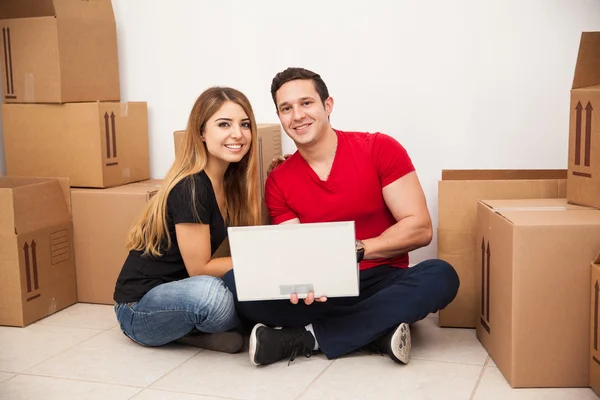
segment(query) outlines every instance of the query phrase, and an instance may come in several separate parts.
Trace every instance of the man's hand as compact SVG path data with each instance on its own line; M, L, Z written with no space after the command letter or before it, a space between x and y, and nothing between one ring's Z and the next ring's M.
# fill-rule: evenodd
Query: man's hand
M326 302L328 297L324 296L323 296L319 298L315 298L313 293L312 292L308 294L307 298L304 299L304 303L307 305L311 305L314 301L321 302ZM292 294L290 297L290 302L293 304L298 304L299 300L297 294Z
M293 154L286 154L284 155L274 159L273 160L269 167L267 171L267 175L271 173L273 169L274 169L290 157Z

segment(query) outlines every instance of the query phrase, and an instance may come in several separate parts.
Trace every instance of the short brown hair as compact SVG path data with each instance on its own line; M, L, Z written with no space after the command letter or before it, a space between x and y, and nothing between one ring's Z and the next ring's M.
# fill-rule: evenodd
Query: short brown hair
M306 80L312 80L315 88L323 104L329 97L328 89L325 83L319 74L303 68L294 67L290 67L279 73L273 78L271 88L271 95L277 109L276 97L276 93L282 85L290 81L299 79Z

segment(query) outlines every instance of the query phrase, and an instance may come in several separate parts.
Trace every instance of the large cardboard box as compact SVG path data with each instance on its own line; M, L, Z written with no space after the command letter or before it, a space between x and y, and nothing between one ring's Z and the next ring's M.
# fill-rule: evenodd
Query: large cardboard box
M145 102L120 103L116 102L94 102L92 103L44 104L3 104L2 109L2 117L6 170L8 176L45 176L68 177L72 187L83 187L104 188L150 179L148 125L147 106Z
M478 205L478 218L477 239L479 247L474 260L476 264L477 304L480 316L477 323L477 337L512 387L585 387L589 386L590 264L600 248L600 210L568 204L566 199L530 199L526 200L479 200Z
M263 224L269 224L270 220L267 209L263 202L264 196L264 190L266 182L268 169L273 159L282 156L281 125L277 124L257 124L258 132L258 165L260 190L259 190L262 207L262 214ZM181 130L174 132L174 139L175 155L177 156L179 147L184 137L185 131Z
M600 253L591 265L591 281L590 334L590 387L600 396L600 331L600 312L599 308L600 298Z
M74 243L75 250L77 277L77 298L79 302L106 304L114 304L113 295L116 281L128 253L126 243L130 228L143 211L147 203L159 190L162 182L158 180L150 180L106 189L87 189L75 188L71 189L71 196L73 215Z
M0 58L1 77L5 103L55 103L110 100L119 102L120 98L116 27L111 1L105 0L67 1L63 0L8 0L0 2L0 22L3 38L3 43Z
M475 268L473 261L477 245L475 241L475 233L477 222L477 199L546 198L566 197L566 170L444 170L438 185L438 220L437 241L438 257L449 262L456 269L461 281L460 288L454 301L439 313L439 325L443 327L452 327L475 328L479 314L475 304L475 282L474 278Z
M581 39L571 93L570 106L570 124L568 170L567 199L573 203L600 208L600 32L583 32Z
M72 241L72 226L68 202L68 183L66 179L15 178L0 177L0 276L2 280L2 290L0 290L0 325L18 326L23 327L69 306L76 302L76 283Z

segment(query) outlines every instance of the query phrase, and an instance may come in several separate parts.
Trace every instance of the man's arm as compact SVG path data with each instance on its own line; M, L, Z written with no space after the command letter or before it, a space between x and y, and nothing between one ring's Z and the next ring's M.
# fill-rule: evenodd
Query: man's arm
M364 259L389 258L426 246L432 241L432 225L424 194L415 171L407 174L384 187L382 191L385 203L398 222L376 237L363 240L365 251Z

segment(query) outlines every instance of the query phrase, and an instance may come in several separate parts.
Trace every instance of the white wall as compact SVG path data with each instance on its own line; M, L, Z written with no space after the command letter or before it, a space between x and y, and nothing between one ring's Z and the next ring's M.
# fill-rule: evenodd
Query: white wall
M332 123L338 129L388 132L410 151L425 190L435 226L437 226L437 181L443 168L566 168L569 93L581 30L600 30L600 3L596 0L439 0L421 1L399 0L343 1L306 0L301 2L226 0L113 0L118 32L122 98L126 101L148 101L151 144L151 173L155 179L163 176L173 159L172 131L184 128L193 101L207 86L228 85L240 89L250 98L259 122L278 122L270 96L270 82L275 74L289 66L302 66L321 73L335 101ZM413 254L413 261L436 255L436 240L429 247ZM284 137L284 151L294 151L293 143ZM5 164L0 150L0 173Z

